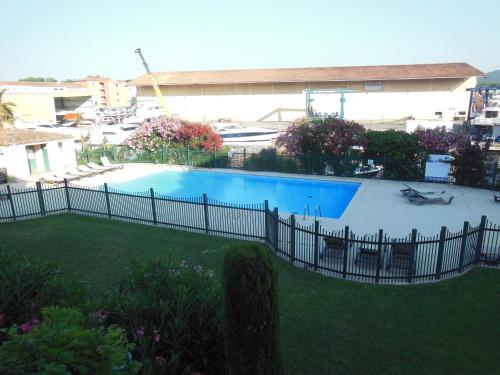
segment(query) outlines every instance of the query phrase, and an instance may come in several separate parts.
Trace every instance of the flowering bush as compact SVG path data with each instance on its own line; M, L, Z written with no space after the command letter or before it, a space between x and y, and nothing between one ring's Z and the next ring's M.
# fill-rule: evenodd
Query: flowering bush
M164 146L173 146L177 147L181 146L204 150L212 152L216 149L221 151L222 143L222 139L210 126L198 123L194 123L170 117L162 117L142 123L134 133L126 142L127 146L134 150L154 151Z
M143 122L134 133L127 141L127 146L134 150L146 150L153 151L163 145L168 144L173 141L177 140L177 133L181 125L180 120L170 117L162 117Z
M177 133L177 137L182 145L194 149L202 149L213 152L216 148L219 152L222 148L222 140L219 134L214 131L210 126L202 124L187 122L182 122L182 126Z
M444 127L437 127L434 129L425 129L418 126L414 133L418 137L419 145L423 148L430 152L447 153L459 147L468 141L468 136L464 133L454 133L448 130Z
M363 126L354 122L341 120L341 119L330 117L324 119L317 117L309 123L304 119L299 119L282 134L277 138L276 145L283 148L289 153L296 155L310 153L318 155L326 155L337 156L345 154L354 146L363 146L365 143L365 130Z
M126 340L121 329L112 326L105 330L103 328L93 329L86 328L83 324L83 316L81 312L75 309L68 309L53 307L42 308L42 322L25 323L19 327L14 325L7 332L8 339L0 348L0 373L8 374L112 374L116 370L120 369L120 373L133 374L139 371L140 363L131 360L128 353L132 346Z
M137 346L133 353L143 364L143 373L180 374L191 374L197 372L208 374L224 374L223 358L224 354L222 293L219 282L215 280L212 271L205 270L200 266L190 266L185 260L179 264L155 261L145 265L135 262L131 263L128 276L107 298L105 323L127 327L128 336Z
M0 328L18 324L22 330L28 331L40 319L40 311L43 306L58 304L67 306L71 305L82 306L86 303L87 291L85 286L79 282L61 278L58 268L50 263L43 262L35 258L22 257L3 250L0 254L0 304ZM0 333L0 345L4 338Z

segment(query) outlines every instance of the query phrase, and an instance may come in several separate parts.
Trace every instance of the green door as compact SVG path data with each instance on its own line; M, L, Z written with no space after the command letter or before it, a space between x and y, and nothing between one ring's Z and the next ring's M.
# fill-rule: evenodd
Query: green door
M37 173L37 167L35 155L35 151L33 146L26 146L26 150L29 167L30 171L30 175L33 175Z
M50 171L50 167L49 162L48 152L45 144L44 143L41 147L44 163L45 171Z

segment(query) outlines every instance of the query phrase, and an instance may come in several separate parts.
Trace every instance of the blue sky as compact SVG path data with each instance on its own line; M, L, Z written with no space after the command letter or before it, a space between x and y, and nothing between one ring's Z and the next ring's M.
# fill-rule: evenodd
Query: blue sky
M0 80L15 80L28 76L50 76L58 79L77 78L96 74L124 79L133 78L145 72L133 49L141 47L153 71L365 65L452 62L466 62L486 72L500 68L500 52L498 34L492 23L481 25L483 21L500 12L499 0L484 0L478 3L458 0L402 0L310 1L234 0L230 1L110 0L18 0L2 2L2 30L0 34Z

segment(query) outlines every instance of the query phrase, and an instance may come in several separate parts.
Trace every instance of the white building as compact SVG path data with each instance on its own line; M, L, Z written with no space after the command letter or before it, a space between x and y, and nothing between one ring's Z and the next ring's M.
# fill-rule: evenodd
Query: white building
M31 180L41 174L50 171L61 171L68 168L74 168L76 165L76 158L73 138L63 134L52 133L13 128L3 129L0 128L0 167L5 167L9 176L19 180Z
M75 84L69 83L35 82L26 82L0 82L0 90L6 90L4 96L5 101L13 102L16 106L14 110L16 121L31 121L54 122L62 119L65 115L72 114L81 113L85 119L91 120L95 120L95 108L92 99L91 93L85 88Z
M465 88L475 87L477 77L484 75L481 71L465 63L339 67L211 71L186 71L153 73L171 112L189 120L206 121L228 118L238 121L290 121L305 115L306 105L305 90L311 89L324 90L349 89L355 91L345 95L345 118L363 122L383 122L410 118L450 120L465 116L468 109L469 95ZM314 94L312 105L315 112L340 112L340 94ZM149 77L144 75L131 81L137 88L138 106L157 102Z

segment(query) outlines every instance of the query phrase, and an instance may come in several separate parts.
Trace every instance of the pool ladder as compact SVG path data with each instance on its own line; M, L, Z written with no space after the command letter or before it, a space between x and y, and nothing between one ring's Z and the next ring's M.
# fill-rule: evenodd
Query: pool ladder
M320 218L322 215L320 205L317 205L315 209L314 215L315 221L319 215ZM308 206L307 202L304 207L303 221L304 220L306 219L306 215L309 216L310 216L309 204Z

